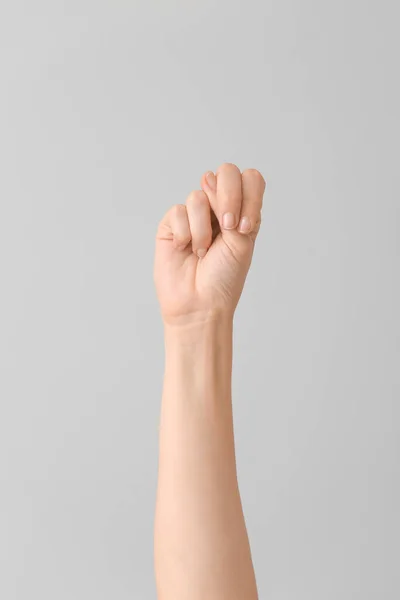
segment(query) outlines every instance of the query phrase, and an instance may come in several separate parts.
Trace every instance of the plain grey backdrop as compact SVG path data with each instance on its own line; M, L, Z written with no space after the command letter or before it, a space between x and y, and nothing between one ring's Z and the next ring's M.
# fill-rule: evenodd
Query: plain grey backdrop
M205 171L227 161L261 170L268 182L262 228L235 325L234 386L235 422L239 477L261 599L286 600L397 600L400 596L400 469L399 100L399 10L394 1L204 1L3 0L0 10L0 395L0 597L5 600L155 600L152 553L157 460L157 429L163 369L162 329L152 279L154 236L158 221L171 204L184 201Z

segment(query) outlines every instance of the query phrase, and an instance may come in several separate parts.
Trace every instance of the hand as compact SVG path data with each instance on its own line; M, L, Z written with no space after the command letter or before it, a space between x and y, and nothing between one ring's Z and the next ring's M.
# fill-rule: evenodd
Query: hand
M247 169L242 174L236 165L225 163L219 167L215 175L211 171L201 177L201 190L193 191L187 198L186 205L178 204L170 209L159 224L156 239L154 278L163 318L166 323L187 323L225 314L232 316L238 303L251 262L256 237L260 227L262 202L266 182L256 169Z

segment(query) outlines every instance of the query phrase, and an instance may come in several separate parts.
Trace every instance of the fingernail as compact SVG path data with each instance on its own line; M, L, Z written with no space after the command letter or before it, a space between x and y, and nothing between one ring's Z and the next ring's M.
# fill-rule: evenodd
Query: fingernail
M247 233L250 231L251 227L250 219L246 216L242 218L239 225L239 232L243 233Z
M235 227L235 218L233 214L229 212L223 215L222 223L224 228L227 229L231 229Z
M215 190L216 188L216 177L214 173L210 171L206 173L206 179L207 183L210 188L210 189Z
M204 258L205 254L206 256L207 250L205 249L198 249L197 252L198 257L200 258Z

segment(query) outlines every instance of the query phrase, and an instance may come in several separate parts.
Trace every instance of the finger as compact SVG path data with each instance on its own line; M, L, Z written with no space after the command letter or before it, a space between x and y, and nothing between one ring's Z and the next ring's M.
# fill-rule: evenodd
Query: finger
M172 240L173 242L173 247L180 250L185 248L190 243L191 239L190 229L186 206L182 204L177 204L170 209L165 216L160 226L160 231L163 234L161 239Z
M241 187L242 183L241 177L241 173L237 166L230 163L224 163L218 169L215 175L211 172L206 173L202 178L202 188L207 194L209 198L211 206L217 217L222 231L235 230L238 224L241 210L242 196L242 191Z
M198 190L200 191L193 191L189 196L187 200L187 211L190 228L193 252L195 252L201 259L205 256L207 251L211 244L212 240L211 207L208 198L204 191Z
M261 219L261 212L264 192L266 184L264 179L259 171L255 169L247 169L242 174L242 203L240 219L238 227L238 231L243 234L257 233Z
M225 163L219 167L216 174L217 182L217 215L219 220L220 226L222 230L234 230L238 224L241 210L242 198L242 184L241 173L237 166L230 163Z
M219 226L219 221L217 215L217 194L216 196L217 179L215 173L211 171L205 172L201 178L200 184L202 189L206 194L209 200L212 211L212 219L215 223L216 220Z

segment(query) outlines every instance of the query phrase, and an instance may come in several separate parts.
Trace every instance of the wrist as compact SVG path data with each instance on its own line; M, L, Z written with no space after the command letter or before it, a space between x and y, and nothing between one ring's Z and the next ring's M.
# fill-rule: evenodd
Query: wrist
M232 365L233 327L233 319L226 314L210 315L205 319L192 320L188 323L177 325L165 324L164 328L165 338L165 372L167 379L172 378L181 391L184 397L190 396L204 399L207 398L207 405L220 404L223 398L230 400Z
M189 346L208 342L214 344L220 339L226 341L232 338L233 330L233 313L218 311L211 311L205 312L203 311L171 319L164 319L164 331L166 346L170 343L177 343Z

